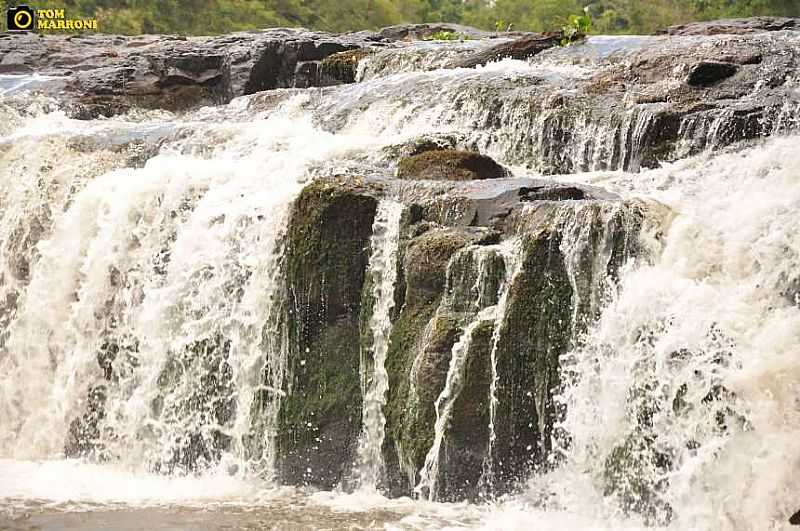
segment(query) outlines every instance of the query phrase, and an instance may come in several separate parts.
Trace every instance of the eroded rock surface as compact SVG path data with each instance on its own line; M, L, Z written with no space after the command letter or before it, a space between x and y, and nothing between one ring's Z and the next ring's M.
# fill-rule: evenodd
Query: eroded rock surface
M671 35L706 35L729 34L739 34L800 29L800 19L787 17L751 17L753 18L728 19L691 23L667 27L658 33Z

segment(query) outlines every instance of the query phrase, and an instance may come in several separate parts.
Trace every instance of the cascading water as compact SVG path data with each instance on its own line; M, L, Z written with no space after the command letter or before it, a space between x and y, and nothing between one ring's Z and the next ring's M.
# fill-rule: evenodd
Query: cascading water
M515 251L518 243L512 239L508 244L495 248L491 246L466 250L477 255L477 275L472 291L475 298L474 307L469 313L462 331L452 350L444 388L435 403L436 417L433 442L425 458L425 463L420 475L420 480L414 491L432 500L437 498L437 483L439 479L439 464L444 450L442 444L449 426L455 401L463 389L465 367L476 328L489 321L492 327L492 358L494 358L499 330L505 310L508 292L518 261ZM499 255L504 263L505 277L490 298L486 300L485 294L487 287L491 286L493 263L491 259ZM490 419L489 446L494 435L493 424ZM493 359L493 371L496 366Z
M403 207L401 203L386 200L380 203L376 214L371 242L372 253L369 264L369 272L372 276L374 305L369 322L369 328L372 334L372 348L370 353L362 352L361 370L364 387L363 431L359 445L359 486L363 489L376 490L384 468L382 449L385 435L385 418L383 413L388 387L388 377L385 366L390 336L392 311L395 305L395 292L397 276L398 249L400 236L400 223Z
M482 42L411 45L398 57L389 48L365 60L358 84L255 95L180 115L139 110L114 118L82 121L68 118L56 100L27 96L23 91L53 80L40 76L0 80L0 502L0 517L16 525L30 514L34 525L68 522L77 511L110 512L114 528L134 528L146 518L220 527L356 525L365 528L567 528L778 529L797 508L800 419L797 354L800 347L800 248L795 231L800 204L797 84L788 80L784 96L761 105L747 96L735 107L674 114L664 94L632 94L605 109L611 118L601 120L581 98L629 81L598 74L626 68L640 49L669 48L669 38L600 38L524 61L504 60L474 69L440 67L483 46ZM293 204L308 182L332 177L353 183L369 216L365 279L356 311L370 318L361 324L361 408L340 415L359 427L353 454L341 458L362 489L318 490L280 487L280 437L292 373L315 361L298 355L288 324L305 301L292 299L290 251ZM424 183L404 195L392 187L396 153L427 134L450 147L478 150L513 168L516 178L498 180L524 208L484 214L485 201L503 203L475 181L446 191ZM533 325L546 347L531 363L558 363L559 380L542 379L518 389L510 359L528 355L514 339ZM564 171L546 184L599 186L618 195L531 198L544 182L526 178ZM510 465L501 458L508 447L520 449L524 483L501 492ZM337 316L320 335L333 347L318 356L335 360L345 325ZM797 49L796 33L751 37L765 45ZM513 493L492 504L433 502L508 491ZM450 488L463 462L477 494ZM389 486L395 454L409 485ZM519 298L540 296L539 307L519 318ZM409 437L396 418L432 423ZM739 39L695 39L712 52ZM538 221L516 234L509 224L530 215ZM394 487L407 496L415 485L422 499L384 497ZM407 381L398 381L398 358L410 357ZM400 408L390 400L395 385L408 387ZM435 201L453 201L445 215L434 211ZM471 445L465 455L450 455L463 440ZM332 202L329 210L342 214L353 206ZM347 285L342 278L324 276L322 284ZM310 396L327 407L333 396ZM574 84L592 88L576 98Z

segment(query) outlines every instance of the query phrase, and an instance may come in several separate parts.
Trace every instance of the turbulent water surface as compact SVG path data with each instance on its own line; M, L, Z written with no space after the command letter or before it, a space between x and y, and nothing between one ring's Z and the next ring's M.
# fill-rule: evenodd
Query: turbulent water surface
M276 482L272 434L287 366L276 321L283 239L290 205L307 181L326 175L379 175L388 163L385 148L431 133L457 133L463 145L480 148L524 177L539 177L537 149L519 150L520 142L542 142L535 120L515 131L510 109L493 132L481 127L482 99L472 89L543 77L559 87L591 74L594 60L647 45L650 39L596 39L577 61L570 52L541 61L503 61L473 70L438 70L439 55L366 64L359 84L281 93L271 105L260 105L257 95L179 115L158 111L137 111L113 118L82 121L68 118L55 101L26 94L49 78L3 76L0 85L0 529L639 529L646 525L674 529L780 529L800 504L800 147L800 137L788 134L703 152L654 169L582 172L552 179L600 186L628 198L651 198L672 208L667 220L640 236L652 259L627 263L611 288L585 302L599 318L585 331L577 330L564 365L568 380L558 399L567 411L558 428L569 434L556 469L531 478L522 492L484 503L430 501L441 440L472 328L504 312L505 286L495 286L494 303L478 304L453 350L446 388L436 402L437 432L417 489L418 499L385 497L376 490L382 467L386 378L384 366L392 312L401 203L382 201L373 228L369 269L375 306L371 323L374 360L361 360L365 405L356 487L326 492L283 486ZM650 515L627 510L602 488L601 468L622 440L636 446L635 436L650 444L625 481L630 495L667 480ZM91 459L64 459L65 437L73 420L91 412L92 392L104 394L103 445ZM601 132L587 128L575 141L576 168L599 169L581 146L602 143ZM222 437L231 442L221 455L189 455L192 437ZM263 432L254 435L250 410L258 392L267 396ZM221 380L219 396L197 398L192 382L212 376ZM644 434L632 429L631 410L653 404ZM513 252L506 243L493 250L507 257L506 278L515 274ZM113 368L114 385L86 391L104 378L97 366ZM659 469L659 453L669 454L674 466ZM180 366L174 379L165 382L165 365ZM200 358L180 354L199 350L209 354ZM566 230L580 240L580 224Z

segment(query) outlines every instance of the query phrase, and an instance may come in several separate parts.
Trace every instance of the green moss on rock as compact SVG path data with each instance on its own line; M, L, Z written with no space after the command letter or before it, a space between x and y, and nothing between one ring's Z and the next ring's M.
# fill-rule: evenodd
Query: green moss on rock
M497 350L497 391L498 405L495 422L497 438L492 457L495 467L495 487L502 491L507 491L529 476L533 470L544 464L549 453L553 434L553 423L556 419L556 407L553 401L553 392L559 384L559 358L569 347L572 313L572 291L563 258L559 252L560 236L557 232L544 231L537 234L529 234L523 243L522 268L510 287L504 323Z
M410 242L406 251L405 266L405 275L407 284L406 299L406 304L413 306L425 304L441 296L446 280L445 276L447 265L451 257L460 249L471 243L474 239L468 232L457 229L432 229L422 234Z
M341 83L355 83L357 76L358 66L361 60L375 53L374 48L358 48L332 54L321 61L321 71L323 83L325 85Z
M490 158L476 153L449 149L428 151L404 158L398 163L397 172L397 177L401 179L422 180L441 180L462 181L484 179L496 179L508 176L507 170Z
M423 222L406 228L402 247L403 261L403 294L402 309L393 327L386 365L389 378L389 389L385 411L387 430L386 460L390 464L397 461L396 448L400 446L407 462L415 471L420 469L433 439L433 425L435 421L433 402L443 388L450 351L458 336L460 323L457 316L436 315L445 290L447 266L451 258L460 250L478 239L473 233L464 230L429 227ZM409 494L409 486L405 477L391 477L387 479L394 493ZM416 381L412 382L412 368L419 355L419 371ZM417 387L417 396L410 392L412 383ZM400 474L399 467L395 466L395 475Z
M490 387L492 378L491 357L492 341L494 330L494 320L487 320L480 323L473 331L469 349L466 354L463 386L454 404L450 421L442 449L440 468L441 475L438 485L437 499L452 501L457 500L478 498L484 462L488 452L489 434Z
M342 480L352 463L361 425L361 398L359 350L359 317L369 252L368 245L378 201L372 189L357 182L345 180L319 180L307 186L294 203L287 234L286 253L287 296L290 303L288 368L289 372L288 395L281 403L278 438L279 474L285 483L308 484L331 488Z

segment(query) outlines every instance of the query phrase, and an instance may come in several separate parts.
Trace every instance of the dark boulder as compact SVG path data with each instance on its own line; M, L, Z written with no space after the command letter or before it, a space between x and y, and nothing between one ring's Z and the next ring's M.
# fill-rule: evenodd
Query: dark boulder
M460 58L447 65L448 68L470 68L507 58L522 60L536 55L559 44L564 35L560 33L550 33L530 35L508 42L502 43L464 58Z
M507 170L490 158L476 153L448 149L426 151L403 159L398 163L397 177L401 179L426 180L439 180L462 181L481 179L496 179L509 176Z

